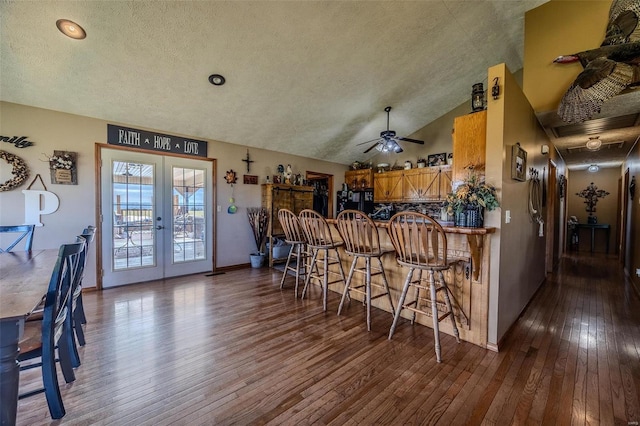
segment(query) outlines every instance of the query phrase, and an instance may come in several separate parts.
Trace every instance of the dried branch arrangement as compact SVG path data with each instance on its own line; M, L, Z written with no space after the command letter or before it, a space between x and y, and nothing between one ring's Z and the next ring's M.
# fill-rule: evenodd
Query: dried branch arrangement
M250 225L252 229L254 237L258 251L260 251L266 237L266 235L269 217L268 210L262 207L253 207L247 209L247 213Z

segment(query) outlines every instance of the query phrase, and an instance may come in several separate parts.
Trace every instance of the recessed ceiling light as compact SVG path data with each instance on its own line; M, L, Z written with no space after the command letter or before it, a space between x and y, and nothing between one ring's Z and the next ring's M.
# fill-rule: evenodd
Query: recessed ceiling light
M599 170L599 166L595 164L593 164L589 166L588 169L589 172L597 172Z
M86 33L84 29L79 25L72 21L65 19L58 19L56 23L57 28L65 35L71 38L76 39L82 39L86 38Z
M219 86L225 84L225 79L222 75L218 74L213 74L209 76L209 82L214 85Z
M602 143L599 137L590 137L586 144L587 149L594 151L599 149L601 147Z

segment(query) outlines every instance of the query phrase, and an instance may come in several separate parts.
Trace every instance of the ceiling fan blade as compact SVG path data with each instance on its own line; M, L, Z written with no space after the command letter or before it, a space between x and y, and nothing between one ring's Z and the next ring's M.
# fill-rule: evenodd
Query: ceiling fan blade
M381 137L378 137L364 142L358 143L357 146L367 144L375 141L379 142L380 138Z
M409 142L416 143L423 145L424 145L424 141L414 139L403 137L399 137L398 140Z
M365 149L364 153L367 153L376 147L379 143L377 142L375 143L370 147L366 150Z

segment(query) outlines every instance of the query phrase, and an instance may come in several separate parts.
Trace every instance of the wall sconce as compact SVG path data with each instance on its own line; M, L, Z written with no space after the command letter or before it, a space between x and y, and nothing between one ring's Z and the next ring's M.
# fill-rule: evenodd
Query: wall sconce
M498 77L495 77L493 81L494 81L494 83L492 87L491 93L494 100L497 100L499 97L500 92L500 88L498 83L499 79Z
M477 83L472 86L472 95L471 100L472 112L476 112L484 110L484 94L483 83Z
M548 144L544 144L542 145L541 146L541 154L545 155L549 154L549 146Z
M629 188L629 192L631 200L633 201L635 193L635 189L636 185L635 176L633 176L630 183Z

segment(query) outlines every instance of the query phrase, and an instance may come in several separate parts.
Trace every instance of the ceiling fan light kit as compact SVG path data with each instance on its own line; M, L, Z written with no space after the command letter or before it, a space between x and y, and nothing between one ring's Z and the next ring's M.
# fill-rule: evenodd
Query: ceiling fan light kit
M392 108L388 105L384 110L387 114L387 129L381 132L379 138L360 143L359 145L375 142L371 147L364 151L365 154L375 148L378 151L382 153L400 153L404 151L397 141L404 141L423 145L424 141L403 137L398 137L395 131L389 129L389 114Z
M596 151L599 150L602 145L602 141L597 137L590 137L586 144L586 148L592 151Z

